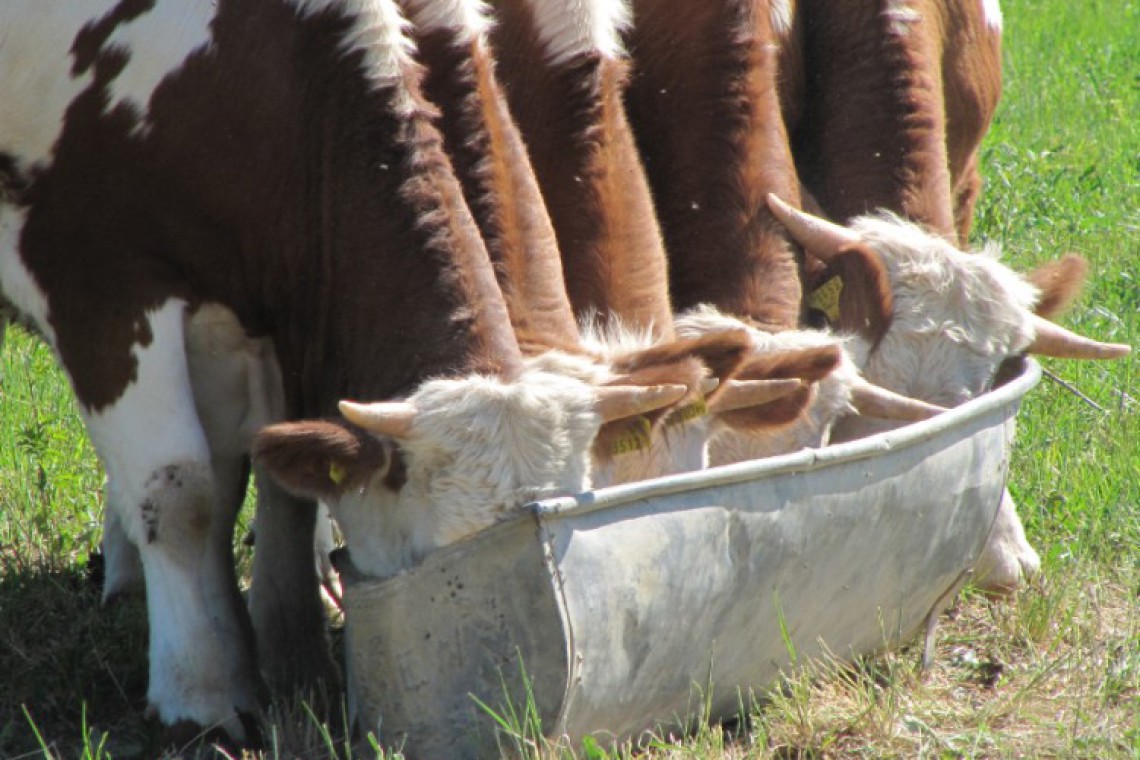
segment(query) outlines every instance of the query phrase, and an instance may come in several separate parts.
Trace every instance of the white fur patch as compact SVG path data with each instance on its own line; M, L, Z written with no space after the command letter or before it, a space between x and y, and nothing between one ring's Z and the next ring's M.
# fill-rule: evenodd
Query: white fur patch
M331 10L355 18L356 22L343 41L341 46L345 53L363 51L366 68L365 74L376 87L394 87L405 96L395 105L403 112L410 112L414 107L414 102L402 85L405 73L414 63L416 48L410 36L409 22L403 16L393 0L291 0L303 16Z
M527 0L533 9L540 39L544 46L550 63L556 65L562 64L579 55L595 53L611 59L623 57L625 53L620 35L631 25L632 15L626 0Z
M132 106L144 116L139 128L145 130L151 96L162 80L179 69L194 52L208 46L212 39L210 24L214 16L216 3L209 0L162 0L151 10L115 29L106 44L109 49L119 48L131 56L123 70L110 84L109 109L123 103Z
M448 31L456 34L461 42L468 43L484 38L490 26L490 10L482 0L404 0L404 6L413 24L422 31Z
M0 291L24 317L29 318L50 344L55 345L55 335L48 320L49 308L46 296L24 263L19 252L20 237L26 218L26 211L0 204Z
M921 20L921 14L908 4L908 0L889 0L884 14L888 21L888 30L895 35L900 37L909 35L911 25Z
M84 3L35 0L4 0L0 5L0 98L0 151L15 155L21 168L48 161L62 128L63 118L68 106L93 81L90 72L73 79L71 50L76 34L91 18L98 18L117 4L117 0L90 0Z
M1004 20L999 0L981 0L982 11L985 22L988 27L1000 33L1003 29Z
M778 37L785 38L789 35L792 29L793 21L793 15L792 0L772 0L769 4L770 23L774 34Z
M557 494L575 493L590 488L589 451L600 425L592 387L574 379L530 369L512 383L481 376L425 382L408 400L419 410L410 437L400 441L406 467L406 483L395 493L382 484L383 472L359 492L345 494L328 505L343 531L354 565L367 575L389 576L413 565L431 550L457 541L505 518L525 503Z

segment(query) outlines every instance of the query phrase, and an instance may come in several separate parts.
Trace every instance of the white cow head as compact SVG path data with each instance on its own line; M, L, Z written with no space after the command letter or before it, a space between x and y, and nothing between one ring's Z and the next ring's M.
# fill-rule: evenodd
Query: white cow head
M688 391L683 384L595 387L564 375L530 369L511 381L480 375L424 382L407 400L372 404L341 403L342 412L352 425L339 421L288 422L268 427L256 438L255 455L270 474L291 491L325 502L340 525L356 569L371 576L388 576L414 564L426 553L496 523L527 502L557 494L577 493L590 487L590 449L603 422L637 416L678 402Z
M1066 256L1023 277L998 261L996 246L974 254L961 252L944 240L892 215L858 218L848 229L797 210L769 195L770 210L807 251L834 268L842 269L852 260L866 276L860 281L843 279L849 313L848 326L860 330L857 357L868 380L897 392L933 403L954 407L990 389L1005 360L1027 353L1063 358L1108 359L1122 357L1131 351L1127 345L1102 343L1082 337L1046 320L1065 311L1083 286L1087 264L1077 256ZM1007 492L977 572L982 587L1001 591L1018 585L1021 576L1036 574L1040 560L1027 542ZM836 427L836 440L853 439L892 426L852 416Z
M878 312L871 329L860 331L860 340L852 345L865 377L878 385L920 400L954 407L989 389L1006 359L1028 353L1065 358L1104 359L1120 357L1131 351L1128 346L1095 342L1064 329L1046 320L1066 310L1082 287L1087 265L1077 256L1068 256L1023 277L998 261L998 247L990 246L980 253L967 253L912 224L888 214L858 218L847 228L795 210L771 195L771 209L799 243L813 255L831 265L856 256L868 267L879 267L887 290L879 297L854 296L863 314ZM859 290L863 283L845 283L844 289Z

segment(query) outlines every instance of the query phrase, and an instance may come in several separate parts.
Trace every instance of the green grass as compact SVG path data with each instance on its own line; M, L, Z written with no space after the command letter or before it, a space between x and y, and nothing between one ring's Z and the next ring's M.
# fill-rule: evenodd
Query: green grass
M748 720L726 731L705 726L692 738L658 737L644 752L650 758L928 757L1139 757L1140 751L1140 427L1136 357L1113 363L1045 362L1046 367L1104 409L1100 411L1046 379L1023 406L1011 485L1031 540L1043 555L1044 580L1010 600L991 601L969 593L943 623L934 669L926 674L917 669L918 651L906 649L856 668L825 666L793 673ZM84 568L100 534L101 474L49 352L19 330L12 330L0 362L0 757L146 757L150 731L140 718L146 689L145 616L137 600L103 610ZM1140 344L1140 3L1131 0L1007 0L1005 91L997 118L985 145L982 165L987 181L973 237L1004 242L1007 260L1023 270L1065 251L1078 251L1092 262L1090 286L1065 323L1096 338ZM301 706L282 707L271 729L271 757L332 757L340 731L317 724ZM637 756L632 748L545 749L528 744L535 756L596 758Z

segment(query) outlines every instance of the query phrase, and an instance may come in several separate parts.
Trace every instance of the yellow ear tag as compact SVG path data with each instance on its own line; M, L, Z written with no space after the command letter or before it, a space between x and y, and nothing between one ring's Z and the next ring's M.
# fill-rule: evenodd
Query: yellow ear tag
M667 426L673 426L683 424L704 416L708 414L708 407L703 395L691 403L677 410L671 414L666 422Z
M807 303L809 307L822 311L832 323L838 322L840 316L839 307L839 300L843 287L843 282L839 276L835 276L827 281L808 296Z
M648 448L650 444L651 425L645 417L639 417L632 421L627 431L613 441L612 455L619 455L642 450Z
M330 480L336 485L340 485L345 479L347 475L347 471L344 466L335 461L330 464L329 473Z

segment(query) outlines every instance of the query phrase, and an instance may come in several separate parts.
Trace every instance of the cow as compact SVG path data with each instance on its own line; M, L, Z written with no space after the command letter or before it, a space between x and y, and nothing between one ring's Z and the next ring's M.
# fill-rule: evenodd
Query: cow
M140 551L150 622L148 708L175 741L211 728L239 742L253 739L262 693L249 618L234 582L231 529L244 484L249 431L266 421L305 419L335 426L334 444L359 447L366 469L326 458L317 473L338 489L364 485L397 513L401 503L432 511L440 498L488 512L589 486L589 450L602 422L676 403L692 390L683 383L598 386L525 365L485 248L432 122L405 22L392 0L104 0L78 5L14 0L3 5L0 94L7 114L0 124L0 291L55 349L108 478L107 505L119 532ZM374 526L347 505L337 515L349 544L367 559ZM336 416L343 399L392 399L362 420L353 405L345 412L388 436L368 435ZM232 382L248 392L237 401L216 392ZM314 512L311 502L297 513L311 533Z
M878 209L889 209L963 245L968 237L981 184L977 161L980 143L992 119L1001 90L1001 40L1003 20L998 0L891 0L837 7L822 0L800 0L791 3L781 35L782 103L800 178L826 216L842 222Z
M980 253L964 253L940 236L890 213L856 218L848 228L799 211L773 196L768 199L773 212L807 251L832 265L851 255L881 264L891 298L890 321L858 335L852 349L867 379L885 388L928 402L953 407L977 396L992 387L1006 360L1026 353L1073 359L1115 359L1129 354L1128 345L1098 342L1071 332L1049 321L1069 308L1084 282L1087 264L1072 254L1022 276L999 262L997 246L990 246ZM1028 543L1008 490L1003 496L993 530L975 571L978 585L996 592L1010 591L1040 568L1037 554ZM891 424L859 417L841 419L835 432L836 440L847 440L889 428ZM843 280L843 297L857 302L867 297L848 292L868 289L864 282Z
M495 23L491 31L500 76L512 114L523 137L556 234L568 296L578 319L595 319L604 327L617 319L617 330L647 331L656 338L672 337L672 312L668 294L667 265L657 215L625 111L623 97L629 66L619 35L630 19L626 0L588 0L576 3L560 3L547 0L492 0Z

